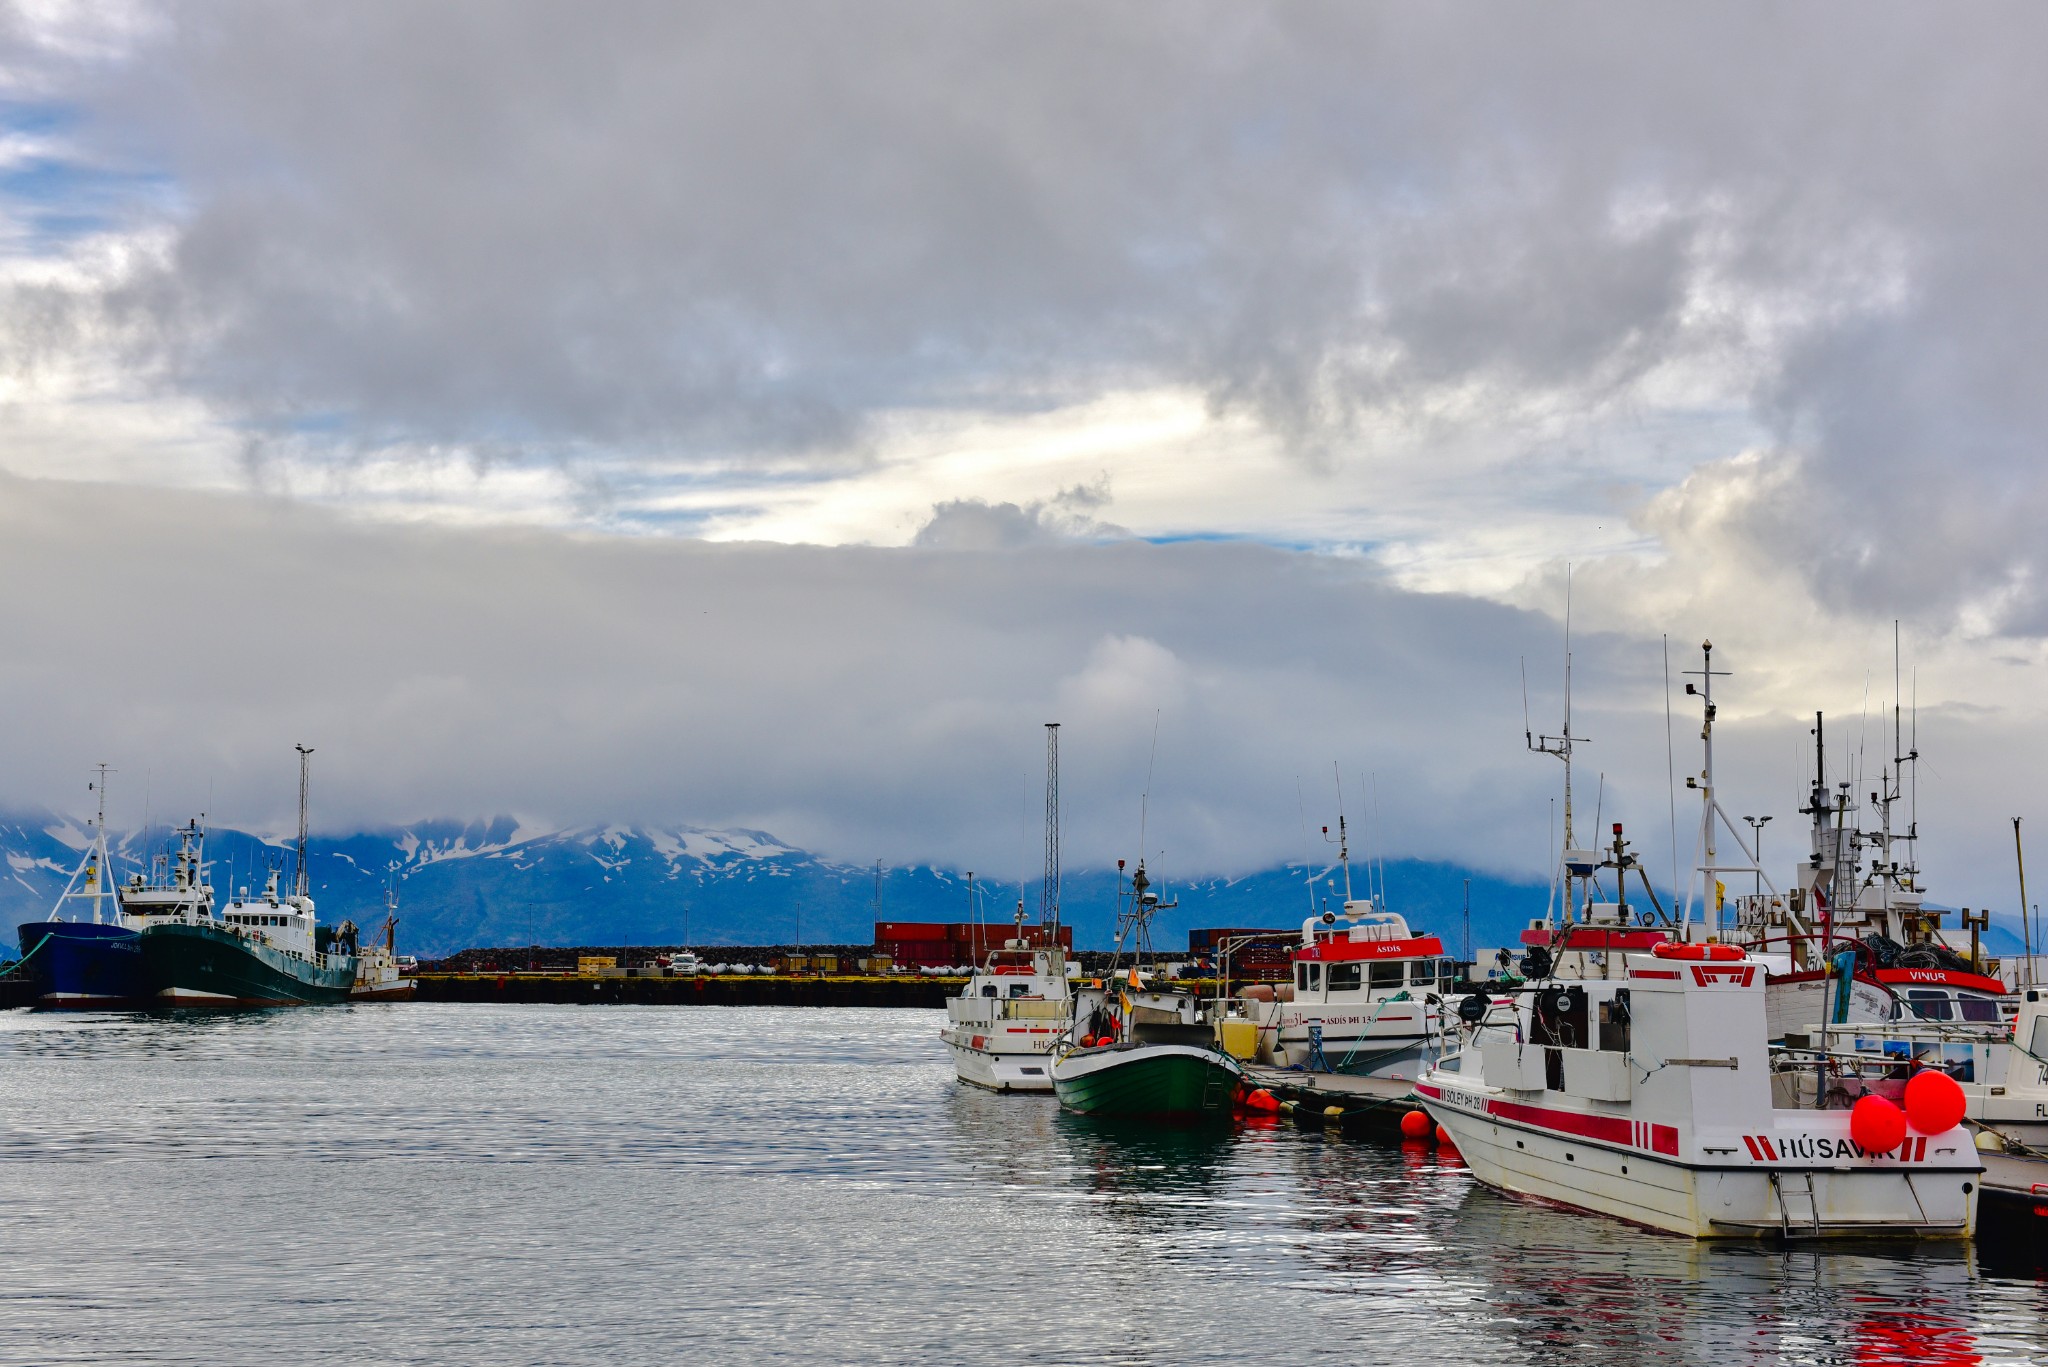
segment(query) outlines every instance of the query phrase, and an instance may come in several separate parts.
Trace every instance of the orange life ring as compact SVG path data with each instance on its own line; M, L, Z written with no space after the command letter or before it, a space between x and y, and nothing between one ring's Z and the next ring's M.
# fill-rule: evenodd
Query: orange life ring
M1746 951L1737 946L1724 944L1694 944L1666 941L1652 946L1653 957L1693 961L1735 961L1746 958Z

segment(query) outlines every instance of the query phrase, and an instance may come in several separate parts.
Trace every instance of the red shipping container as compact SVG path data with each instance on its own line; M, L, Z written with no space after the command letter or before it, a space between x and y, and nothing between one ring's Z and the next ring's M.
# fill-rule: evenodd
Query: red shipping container
M874 940L878 945L885 941L942 941L950 938L946 923L910 923L876 922Z

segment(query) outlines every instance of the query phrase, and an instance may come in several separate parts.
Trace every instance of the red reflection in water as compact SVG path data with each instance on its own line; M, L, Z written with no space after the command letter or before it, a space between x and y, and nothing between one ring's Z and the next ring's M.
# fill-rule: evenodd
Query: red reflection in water
M1979 1367L1984 1358L1975 1349L1975 1337L1965 1328L1944 1317L1904 1312L1893 1315L1861 1319L1850 1327L1854 1362L1872 1367L1912 1364L1916 1367Z

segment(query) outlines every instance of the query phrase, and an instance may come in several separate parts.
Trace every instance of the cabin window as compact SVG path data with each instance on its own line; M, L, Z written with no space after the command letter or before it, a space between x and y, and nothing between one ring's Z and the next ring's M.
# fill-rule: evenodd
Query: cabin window
M1009 985L1009 997L1014 998L1021 998L1028 994L1030 985L1026 983L1014 983Z
M1970 997L1961 997L1958 1003L1962 1019L1969 1022L1994 1023L2000 1021L2000 1012L1996 1002L1980 998Z
M986 998L993 998L998 996L997 987L993 984L985 984L982 988L982 995Z
M1311 963L1306 966L1307 977L1305 986L1310 990L1319 990L1322 985L1322 965L1318 963Z
M1909 990L1907 1004L1914 1015L1925 1020L1953 1020L1953 1010L1951 1000L1945 992L1933 990Z
M1374 988L1397 988L1403 985L1405 974L1405 967L1400 961L1376 963L1371 966L1370 985Z
M1432 960L1419 960L1410 965L1410 983L1418 986L1433 987L1437 975L1436 962Z
M1342 991L1357 990L1362 984L1362 966L1357 963L1334 963L1329 966L1328 986L1331 991Z

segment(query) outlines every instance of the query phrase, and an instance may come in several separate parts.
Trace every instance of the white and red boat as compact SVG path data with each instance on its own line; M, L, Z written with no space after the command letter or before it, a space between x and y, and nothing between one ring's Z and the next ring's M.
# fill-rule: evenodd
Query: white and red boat
M1074 1022L1075 1000L1064 949L1056 943L1033 945L1019 935L991 952L956 996L947 1000L948 1020L940 1035L953 1054L960 1080L1000 1092L1052 1092L1051 1060L1053 1052Z
M1958 1123L1937 1133L1912 1133L1881 1153L1856 1142L1850 1109L1815 1109L1774 1072L1764 1003L1766 963L1732 946L1672 943L1627 956L1618 976L1544 986L1518 994L1515 1029L1478 1029L1464 1049L1423 1074L1415 1091L1480 1181L1494 1188L1697 1238L1859 1236L1966 1237L1973 1231L1983 1167L1969 1131Z
M1444 1044L1443 996L1451 991L1458 972L1437 936L1414 933L1400 914L1380 910L1369 900L1347 901L1341 914L1328 911L1304 921L1299 945L1292 953L1292 981L1274 985L1252 985L1239 994L1243 1013L1258 1029L1257 1057L1260 1062L1315 1071L1412 1080Z

